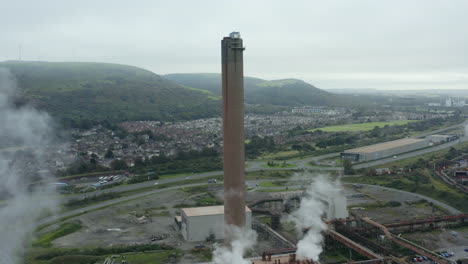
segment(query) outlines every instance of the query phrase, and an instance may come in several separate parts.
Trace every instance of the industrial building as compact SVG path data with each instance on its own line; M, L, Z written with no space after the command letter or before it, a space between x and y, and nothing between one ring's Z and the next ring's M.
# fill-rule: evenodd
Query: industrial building
M183 208L181 211L181 217L175 221L180 221L180 225L181 232L185 240L193 242L200 241L205 241L210 235L214 235L214 239L224 239L225 234L224 227L224 205L219 206L200 207L188 208ZM246 225L245 227L250 229L252 225L252 211L245 205Z
M358 162L362 162L375 160L383 158L389 157L403 153L408 152L414 151L423 148L428 147L429 145L428 141L424 139L408 138L396 140L368 146L347 150L341 153L341 159L347 159Z
M430 135L426 137L427 140L435 144L437 144L449 142L455 140L456 140L460 137L457 135L452 134L448 135L444 135L437 134L433 135Z

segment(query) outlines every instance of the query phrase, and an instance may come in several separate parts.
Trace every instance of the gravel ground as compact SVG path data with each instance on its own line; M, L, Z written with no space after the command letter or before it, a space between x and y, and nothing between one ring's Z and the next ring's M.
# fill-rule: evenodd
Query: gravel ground
M150 243L152 235L163 239L157 241L173 245L177 245L181 243L181 236L175 231L173 217L176 211L172 206L181 203L189 203L189 198L186 193L179 191L168 191L136 200L132 200L124 203L115 205L104 209L95 211L76 217L81 221L83 226L81 230L72 234L65 236L54 241L54 246L59 247L82 247L83 245L90 246L109 246L121 244Z
M441 251L454 252L455 254L454 259L463 258L468 258L468 253L463 250L468 247L468 226L463 228L454 228L442 229L434 231L428 232L417 232L406 234L404 237L423 246L428 248L428 249L440 252Z
M403 193L377 187L366 185L360 185L356 188L359 185L351 186L347 185L347 190L353 189L354 194L348 195L348 206L351 212L367 216L381 223L388 223L407 220L426 218L428 218L432 215L443 215L447 213L435 208L434 209L428 203L414 204L416 202L421 200L421 198L411 193ZM401 203L401 205L396 207L391 207L387 206L383 207L366 207L366 204L384 203L392 201ZM355 197L363 194L364 197Z

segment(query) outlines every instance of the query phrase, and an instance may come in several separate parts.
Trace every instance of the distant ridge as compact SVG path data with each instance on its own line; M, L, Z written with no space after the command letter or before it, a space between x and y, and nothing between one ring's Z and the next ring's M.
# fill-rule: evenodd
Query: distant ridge
M257 78L249 77L245 77L244 81L245 95L245 101L249 104L257 104L287 106L320 105L337 105L345 103L342 97L320 89L301 80L295 79L286 79L269 81ZM179 73L163 75L164 77L179 84L209 91L217 95L221 95L221 74L211 73L191 73L185 74Z
M8 68L18 82L19 91L17 100L17 104L31 104L48 112L66 124L75 125L105 121L115 122L127 120L160 120L167 121L200 118L216 116L220 114L220 99L210 92L184 87L166 79L150 71L131 66L106 63L78 62L44 62L6 61L0 63L0 68Z

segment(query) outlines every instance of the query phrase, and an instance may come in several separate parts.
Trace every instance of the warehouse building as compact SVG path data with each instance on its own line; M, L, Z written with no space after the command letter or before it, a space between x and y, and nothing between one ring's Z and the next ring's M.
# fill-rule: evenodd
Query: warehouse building
M442 135L436 134L434 135L430 135L425 138L429 140L429 141L435 144L437 144L449 142L455 140L456 140L460 137L458 135L452 134L448 134Z
M399 154L416 150L430 146L425 139L405 138L405 139L396 140L368 146L347 150L341 153L341 159L348 159L353 161L360 162L370 161L393 156Z
M193 242L200 241L204 241L211 235L213 235L215 239L224 239L224 205L219 206L200 207L188 208L182 208L180 218L176 218L182 234L185 240ZM252 212L246 205L245 209L246 217L246 225L245 227L250 229L252 225Z

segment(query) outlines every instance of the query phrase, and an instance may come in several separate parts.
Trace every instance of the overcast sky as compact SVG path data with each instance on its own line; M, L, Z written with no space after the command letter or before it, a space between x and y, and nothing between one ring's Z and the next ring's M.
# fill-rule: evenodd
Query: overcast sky
M20 45L23 60L111 62L139 66L159 74L189 72L220 72L220 39L232 31L240 31L246 47L244 58L245 75L268 79L299 78L324 89L339 88L415 89L468 89L468 0L391 0L293 1L281 1L159 0L72 0L20 0L10 1L0 0L0 61L18 59Z

